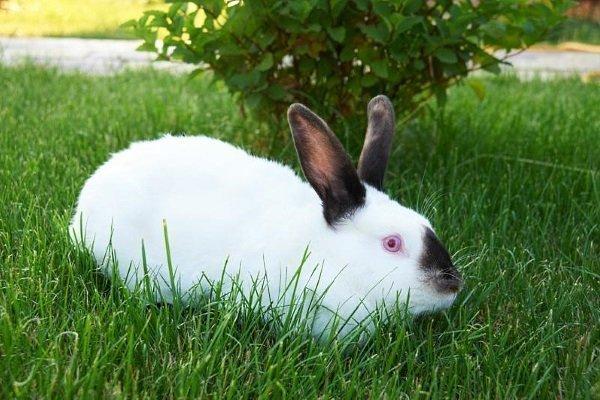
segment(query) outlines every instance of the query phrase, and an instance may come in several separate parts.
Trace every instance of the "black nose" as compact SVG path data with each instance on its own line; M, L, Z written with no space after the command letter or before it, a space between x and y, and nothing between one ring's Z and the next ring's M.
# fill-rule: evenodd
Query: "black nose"
M423 251L420 258L420 265L431 278L432 283L436 290L442 293L455 293L459 291L462 286L463 281L459 272L452 263L450 255L432 230L426 227L423 238L424 242Z
M447 272L438 273L434 279L434 283L436 288L439 292L446 293L457 293L461 289L463 282L459 272L454 268L455 273Z

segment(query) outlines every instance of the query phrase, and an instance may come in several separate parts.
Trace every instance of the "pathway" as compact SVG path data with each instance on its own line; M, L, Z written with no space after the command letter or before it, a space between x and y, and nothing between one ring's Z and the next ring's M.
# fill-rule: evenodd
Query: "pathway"
M40 64L55 66L65 70L77 70L93 74L110 74L129 68L139 68L151 65L156 68L180 73L192 71L194 66L171 62L155 62L153 54L146 52L139 52L135 50L139 41L125 40L82 39L74 38L6 38L0 37L0 62L9 65L17 64L27 60ZM527 78L533 76L549 77L573 74L583 74L600 71L600 52L590 52L550 50L533 50L514 55L510 60L514 67L514 71L520 76Z

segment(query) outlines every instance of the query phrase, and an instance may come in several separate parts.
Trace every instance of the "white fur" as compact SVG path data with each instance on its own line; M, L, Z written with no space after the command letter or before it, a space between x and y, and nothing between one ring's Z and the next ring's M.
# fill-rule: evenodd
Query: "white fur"
M221 279L226 259L227 274L236 275L245 283L244 290L249 290L251 279L267 274L271 298L277 297L282 276L290 276L299 267L305 248L309 246L310 255L300 275L299 284L315 289L317 278L311 273L316 265L323 264L318 288L326 289L322 304L343 317L359 321L375 309L376 305L392 305L397 299L408 302L409 311L416 313L449 306L456 295L440 295L424 282L418 263L422 248L423 229L431 225L424 217L392 200L385 194L367 185L366 204L349 219L332 229L324 221L320 199L309 184L300 179L292 169L275 162L253 156L234 146L208 137L178 137L166 136L158 140L134 143L127 149L115 154L88 179L81 193L71 227L73 238L90 248L99 264L103 263L110 240L118 262L119 274L131 288L141 276L142 244L143 239L149 270L162 279L161 294L169 299L168 270L163 225L166 220L173 263L182 294L189 292L203 275L213 280ZM406 252L402 254L390 254L383 249L381 239L395 233L402 236ZM317 336L327 331L332 314L322 311L313 322L313 334ZM131 266L138 270L136 279L131 279Z

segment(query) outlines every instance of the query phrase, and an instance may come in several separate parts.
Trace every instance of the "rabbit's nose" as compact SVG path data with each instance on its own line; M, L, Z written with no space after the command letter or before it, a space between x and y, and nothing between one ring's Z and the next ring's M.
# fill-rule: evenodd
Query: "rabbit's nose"
M421 266L431 278L431 283L438 292L443 293L455 293L459 291L462 286L462 278L459 272L453 264L449 253L431 229L426 227L423 238L423 251L419 260Z
M435 278L433 280L436 290L442 293L455 293L459 292L463 285L463 281L458 270L452 267L453 271L442 271L436 274Z

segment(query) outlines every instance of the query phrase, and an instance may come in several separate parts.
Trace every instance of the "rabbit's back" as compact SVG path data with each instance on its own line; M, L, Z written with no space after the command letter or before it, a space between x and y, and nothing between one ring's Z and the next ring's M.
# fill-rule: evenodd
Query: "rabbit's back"
M173 263L181 277L183 289L203 274L214 277L220 276L226 257L233 264L244 262L244 270L251 274L264 267L265 246L269 245L269 254L277 264L288 255L297 253L291 246L304 246L305 230L314 228L305 215L320 215L320 202L312 190L289 168L275 162L253 156L238 148L218 140L206 137L178 137L166 136L158 140L134 143L127 149L115 154L90 177L82 190L71 228L80 241L82 237L88 247L92 247L95 258L102 264L110 242L116 255L121 275L125 277L132 264L138 267L142 259L142 239L149 269L164 270L167 264L165 245L165 224L168 234Z

